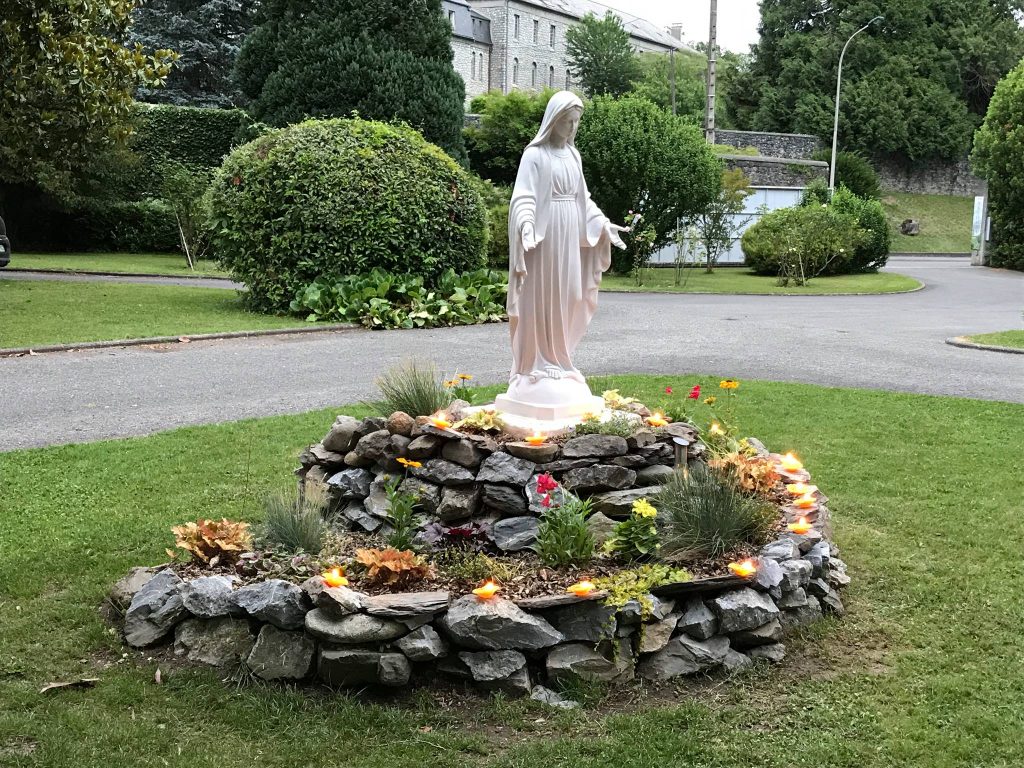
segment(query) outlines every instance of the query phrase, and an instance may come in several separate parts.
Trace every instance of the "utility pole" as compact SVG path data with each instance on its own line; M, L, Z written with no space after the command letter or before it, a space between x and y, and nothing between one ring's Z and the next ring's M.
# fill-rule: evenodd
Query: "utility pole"
M674 47L670 53L670 80L671 102L672 115L677 115L676 84L676 63L675 61L676 51Z
M706 99L705 130L706 141L710 144L715 144L715 117L716 83L717 37L717 0L710 0L710 26L707 56L708 62Z

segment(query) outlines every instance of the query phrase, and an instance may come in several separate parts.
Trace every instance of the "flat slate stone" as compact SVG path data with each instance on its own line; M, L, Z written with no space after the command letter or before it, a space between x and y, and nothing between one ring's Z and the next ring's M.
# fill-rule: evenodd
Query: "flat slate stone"
M399 620L416 619L424 617L430 617L447 610L450 596L448 591L426 591L366 596L362 599L363 610L370 615L391 619Z
M506 485L487 484L483 486L483 502L485 506L507 515L521 515L527 511L527 500L521 488L515 488Z
M601 643L603 652L596 650L592 644L574 643L558 646L549 652L545 660L546 670L550 680L563 680L578 678L585 681L600 682L618 682L632 679L634 675L634 662L629 638L617 640L617 647L609 643Z
M297 629L302 627L307 612L311 606L308 596L299 586L280 579L272 579L246 586L234 591L232 597L234 604L248 615L260 621L270 623L283 629Z
M615 435L590 434L572 438L563 446L562 453L565 458L574 458L591 457L600 458L624 455L628 453L628 445L626 439Z
M383 642L400 637L408 632L406 627L399 622L358 613L345 616L341 618L332 618L319 609L315 609L306 615L305 626L307 633L327 642L344 645Z
M248 620L225 617L210 619L189 619L176 626L175 633L174 653L178 656L185 656L188 660L220 667L231 665L247 658L254 645L255 639L250 632Z
M302 680L308 676L312 666L316 644L314 640L303 632L282 630L270 624L264 624L246 663L256 676L264 680Z
M477 480L482 483L496 483L524 487L534 473L536 466L534 462L519 458L503 452L497 452L492 454L483 462L477 475Z
M410 660L418 662L432 661L443 658L448 655L448 645L440 636L433 627L428 624L416 629L395 642L395 646L405 654Z
M411 471L413 475L421 479L442 485L466 485L475 482L474 473L462 466L443 459L431 459L419 467L413 467Z
M684 596L701 594L716 593L739 586L749 585L749 580L741 577L729 575L708 578L670 584L652 588L652 593L661 596Z
M183 581L172 571L168 569L156 574L135 594L125 615L124 630L126 641L133 647L142 647L150 645L164 638L177 623L188 615L179 592Z
M610 490L622 490L630 487L635 483L637 475L634 471L618 465L600 464L590 467L572 470L566 473L562 484L568 490L576 492L592 492Z
M526 611L538 611L585 602L601 600L608 595L608 591L597 590L584 597L580 597L570 593L516 599L515 604Z
M537 464L544 464L555 460L559 453L559 448L557 444L549 443L545 443L537 446L524 442L511 442L504 445L504 449L514 456Z
M741 588L712 598L708 601L709 606L718 618L720 631L727 634L757 628L779 617L779 610L769 596L749 588Z
M487 650L537 650L550 647L562 641L562 635L544 619L525 612L510 601L500 597L483 600L473 595L466 595L456 600L441 621L446 632L457 644L465 648Z
M531 547L536 543L539 530L539 519L529 516L520 516L499 520L492 528L491 536L496 546L504 552L522 551Z

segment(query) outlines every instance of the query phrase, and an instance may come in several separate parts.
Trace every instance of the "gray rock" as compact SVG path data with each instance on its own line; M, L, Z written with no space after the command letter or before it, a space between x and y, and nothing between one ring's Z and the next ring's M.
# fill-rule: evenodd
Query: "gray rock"
M347 453L344 458L344 464L349 467L358 468L368 468L373 466L376 462L372 459L362 457L353 450Z
M644 659L637 669L641 676L658 682L680 676L693 674L715 668L723 663L730 648L728 639L719 636L703 641L696 640L685 634L681 634L671 639L662 650Z
M387 426L387 422L384 417L375 416L365 418L361 421L354 434L357 441L363 437L377 431L385 430Z
M302 680L309 675L313 661L316 645L313 639L301 631L284 631L270 624L264 624L261 629L247 661L247 665L256 676L264 680Z
M444 630L457 644L465 648L487 650L537 650L555 645L562 641L562 635L543 619L524 612L512 602L499 597L482 600L473 595L466 595L453 603L441 621Z
M391 434L406 437L410 437L415 425L415 420L408 414L402 411L396 411L389 416L386 423L386 427Z
M770 453L763 443L759 439L752 437L746 438L747 443L755 452L758 457L767 458L770 454Z
M786 652L785 644L779 643L774 643L755 647L748 651L747 654L751 659L764 659L771 663L779 663L784 659Z
M524 442L511 442L504 445L504 449L514 456L537 464L544 464L555 460L559 453L559 445L551 443L546 443L539 445L534 445Z
M781 561L792 560L800 557L800 552L798 546L790 539L786 538L782 538L765 545L760 552L760 558Z
M829 543L825 541L821 541L816 544L804 555L803 559L807 562L811 564L812 568L811 574L812 578L819 578L827 575L830 568L830 548Z
M350 467L331 476L327 482L330 492L334 498L340 501L363 499L369 495L371 484L374 480L374 475L366 469Z
M533 462L522 459L503 452L497 452L492 454L483 462L477 475L477 480L482 483L497 483L510 485L518 487L524 487L534 473L536 466Z
M408 660L402 653L382 653L378 662L378 682L382 685L388 687L402 687L408 684L411 674L411 666Z
M441 454L444 459L474 470L480 466L487 454L480 446L469 440L462 439L449 441L444 444Z
M634 661L631 651L629 639L619 639L616 646L608 642L600 644L603 652L598 651L591 645L575 643L558 646L549 652L546 659L546 670L550 680L568 680L574 678L594 682L618 682L632 679L634 675Z
M328 450L344 455L354 448L357 440L356 433L360 425L359 420L347 415L338 415L335 420L329 432L322 441L322 445Z
M474 482L475 478L473 472L459 465L444 459L432 459L424 463L422 467L414 467L411 471L415 477L445 486L454 485L466 485Z
M180 594L182 580L170 569L157 573L135 594L125 615L124 632L127 643L134 647L142 647L150 645L160 640L182 619L188 615Z
M405 654L410 660L418 662L432 661L448 656L448 645L440 636L433 627L428 624L416 629L395 642L395 646Z
M772 588L781 586L785 573L777 561L769 559L761 559L758 563L753 582L754 588L764 591L768 591Z
M777 642L782 639L783 629L779 617L759 627L734 633L729 636L732 646L738 649L744 649Z
M679 630L698 640L706 640L717 634L719 624L717 618L699 597L688 599L685 605L677 626Z
M598 550L614 535L617 522L600 512L596 512L587 517L587 526L594 538L595 544L595 549Z
M637 642L637 652L641 654L655 653L661 650L668 644L682 614L672 614L660 621L643 625L642 629Z
M433 457L437 454L444 442L443 438L436 435L427 434L417 437L412 440L407 448L407 457L412 460L419 461L423 461Z
M606 463L631 469L639 470L647 467L651 464L645 457L634 454L628 454L626 455L604 460ZM651 483L643 483L637 480L637 485L648 485Z
M776 602L777 606L782 610L800 607L807 604L807 595L804 589L799 587L783 594Z
M626 439L615 435L590 434L572 438L563 446L562 455L567 458L595 457L600 458L624 455L628 453L628 445Z
M792 532L788 532L782 537L793 541L796 545L801 553L807 553L816 544L823 540L822 533L816 529L812 529L805 534L797 534Z
M398 488L403 493L408 493L416 495L418 507L428 514L436 514L440 502L443 489L439 486L416 477L406 477Z
M108 596L111 602L120 610L127 609L135 595L140 590L158 573L157 569L152 567L134 567L129 570L128 574L117 581L112 588Z
M280 579L272 579L242 587L232 593L232 599L235 605L251 617L261 621L273 624L282 629L297 629L303 627L305 616L311 606L308 596L299 586Z
M709 600L709 606L719 619L720 632L727 634L755 628L768 623L779 616L779 610L769 596L749 588L739 588L722 594Z
M546 473L559 473L574 469L589 466L594 463L592 459L584 458L578 458L576 459L561 459L538 465L536 471Z
M575 709L580 707L579 702L565 698L558 693L550 689L543 686L538 685L533 687L530 695L530 699L554 708L565 709Z
M303 582L300 587L309 599L311 604L315 605L320 595L327 587L323 580L322 576L318 575L310 577Z
M599 512L611 518L625 518L630 516L633 503L640 499L649 497L652 493L651 488L635 488L626 490L612 491L592 496L592 507L595 512Z
M585 641L596 643L614 636L616 628L616 609L599 602L589 601L566 606L552 611L549 619L551 623L564 637L568 641Z
M634 433L631 437L627 438L627 448L632 451L647 446L655 444L658 440L657 434L647 428Z
M445 591L426 591L422 592L410 592L368 596L363 596L362 603L363 610L370 615L402 621L413 619L430 618L448 609L449 593Z
M636 482L636 472L621 466L606 464L601 464L590 467L572 470L566 473L562 484L566 489L579 493L584 493L609 490L620 490L631 487Z
M184 607L196 617L209 619L228 615L232 613L240 613L231 598L233 585L236 578L224 575L214 575L196 578L182 584L180 592Z
M526 666L526 659L520 651L508 650L498 650L496 651L483 651L475 652L465 651L458 653L459 657L468 667L473 679L478 682L490 682L508 678Z
M342 509L341 516L349 523L349 527L356 529L360 529L370 532L375 531L381 527L383 520L367 511L366 507L362 501L352 501Z
M536 517L524 516L503 519L494 524L491 535L496 546L504 552L513 552L528 549L536 543L539 530L539 521Z
M851 580L845 571L834 568L835 561L834 559L832 562L833 567L829 571L827 578L828 584L834 588L841 588L849 585Z
M317 464L330 468L341 467L344 463L344 455L329 450L320 443L309 448L309 453L313 458Z
M823 598L831 592L831 589L828 583L824 579L818 578L812 578L808 583L806 591L818 598Z
M804 587L809 583L813 569L810 563L804 560L798 559L783 561L780 565L783 571L783 578L780 584L782 588L783 592L792 591Z
M247 620L225 617L210 619L189 619L176 626L175 633L174 653L178 656L184 655L189 660L215 666L227 666L247 658L254 645L255 639L250 632Z
M376 462L381 462L385 460L392 435L385 427L368 434L360 438L354 448L355 453L361 457Z
M362 606L364 600L369 598L344 586L330 587L325 586L318 594L316 604L321 611L332 618L339 618L359 611Z
M397 653L380 653L368 650L352 649L326 650L321 650L318 667L318 674L327 684L345 686L360 686L378 684L394 687L407 685L412 668L404 655Z
M807 601L804 605L782 611L779 618L784 630L787 631L796 627L804 626L815 622L821 620L823 615L821 606L818 599L808 595Z
M436 514L444 522L451 522L468 518L476 514L479 510L483 493L479 485L471 485L469 486L452 486L444 488L440 503L437 507Z
M661 442L639 448L637 452L652 464L659 463L669 463L674 462L674 450L672 446L668 444ZM695 445L690 445L690 457L695 456Z
M750 667L753 663L749 656L734 650L730 648L721 664L722 670L731 675Z
M306 615L305 626L307 632L317 638L332 643L346 645L383 642L397 638L407 633L406 627L399 622L358 613L337 618L333 618L320 609L315 609Z
M637 471L635 484L639 486L650 486L661 485L669 481L674 476L675 471L672 467L661 464L655 464L644 468Z
M485 484L483 488L483 503L488 507L506 515L520 515L527 511L527 500L521 488L515 488L505 485Z
M831 591L820 598L820 604L824 612L834 616L841 617L845 615L845 609L838 594L834 591Z
M381 519L387 518L390 506L387 495L387 485L396 480L400 480L400 476L387 473L383 473L376 476L369 485L368 495L363 502L364 508L368 514Z
M675 605L674 601L660 598L652 594L647 594L644 599L645 605L641 605L640 600L632 599L625 603L620 610L618 617L621 624L634 625L647 621L664 619L671 613Z

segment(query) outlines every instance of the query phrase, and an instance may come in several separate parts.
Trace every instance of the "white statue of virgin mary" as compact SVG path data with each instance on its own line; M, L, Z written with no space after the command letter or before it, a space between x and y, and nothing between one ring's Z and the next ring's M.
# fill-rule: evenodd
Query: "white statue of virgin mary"
M496 399L496 407L504 413L548 421L566 420L603 409L601 398L595 398L573 362L574 353L596 310L602 273L610 267L612 245L625 249L619 233L627 230L611 223L591 199L583 174L581 157L573 144L584 106L572 92L560 91L550 98L539 133L523 153L511 202L509 221L510 264L507 308L509 317L513 359L508 392Z

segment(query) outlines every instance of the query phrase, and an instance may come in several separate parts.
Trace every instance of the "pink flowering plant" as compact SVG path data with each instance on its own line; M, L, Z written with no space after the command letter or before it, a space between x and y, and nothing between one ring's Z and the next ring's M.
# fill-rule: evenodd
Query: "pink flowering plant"
M538 475L534 489L542 510L534 551L545 565L555 567L584 564L593 558L596 541L586 521L591 513L591 500L582 500L559 485L549 473Z

